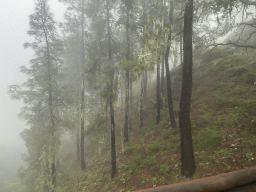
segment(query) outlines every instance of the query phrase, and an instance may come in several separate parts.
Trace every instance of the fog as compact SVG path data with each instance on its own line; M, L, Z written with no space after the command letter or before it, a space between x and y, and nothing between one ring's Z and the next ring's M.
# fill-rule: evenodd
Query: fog
M25 144L19 135L26 126L24 121L18 118L18 115L22 106L21 101L15 101L11 99L7 92L9 85L23 83L26 77L23 74L19 72L19 67L23 65L28 65L29 60L33 58L33 51L22 47L24 43L31 40L27 33L29 26L28 16L34 12L34 0L25 0L19 1L13 0L9 0L2 3L2 8L0 14L0 21L1 25L0 36L0 80L0 123L0 192L10 191L3 188L3 181L12 180L15 182L16 178L15 178L17 170L23 163L21 155L26 152ZM56 0L50 0L52 11L55 15L55 20L59 22L62 17L63 19L64 9L63 5Z

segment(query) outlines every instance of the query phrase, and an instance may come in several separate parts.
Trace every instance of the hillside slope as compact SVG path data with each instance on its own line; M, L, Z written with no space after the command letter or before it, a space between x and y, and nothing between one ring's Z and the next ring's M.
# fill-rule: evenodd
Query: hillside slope
M88 159L86 172L79 171L79 166L75 159L76 155L72 152L65 155L62 159L60 166L61 173L59 177L61 187L58 191L75 191L98 192L102 191L117 192L126 192L141 189L211 176L252 166L256 166L255 158L256 126L256 64L255 59L242 53L235 53L233 54L226 49L220 48L216 48L212 51L205 52L201 61L194 64L195 66L193 78L193 90L191 112L191 116L193 135L193 141L196 165L197 169L195 175L189 179L184 178L181 174L180 167L179 134L175 134L168 122L168 110L163 108L162 113L161 122L157 127L155 124L155 111L153 102L147 102L147 116L144 123L145 125L140 131L139 126L139 117L135 108L132 114L133 130L130 134L130 140L125 145L124 151L122 153L122 144L120 137L117 138L117 166L118 172L113 180L110 179L111 164L110 161L110 149L107 147L101 151L87 152L86 157ZM172 70L172 75L174 106L176 120L178 123L178 106L179 102L181 74L179 66ZM123 126L123 120L121 111L117 111L116 116L117 130L118 136ZM149 87L148 101L154 101L155 95L155 86ZM139 96L135 97L135 106L138 106Z

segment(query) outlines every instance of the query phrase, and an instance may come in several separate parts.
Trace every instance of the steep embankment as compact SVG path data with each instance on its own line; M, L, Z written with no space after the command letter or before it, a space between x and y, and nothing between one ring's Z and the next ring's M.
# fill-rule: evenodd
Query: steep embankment
M120 192L124 192L147 188L216 175L222 173L240 169L256 165L254 144L256 140L256 84L256 64L255 59L241 53L233 54L222 48L217 48L213 51L209 51L204 54L200 63L196 63L198 67L194 70L193 93L192 97L191 116L193 135L193 139L195 158L197 169L195 175L190 179L186 179L181 176L180 165L179 140L179 135L175 135L168 122L168 112L166 108L162 110L161 122L157 127L155 124L154 106L152 102L148 102L146 107L148 112L145 121L145 125L140 131L137 112L133 111L132 115L133 130L130 134L130 140L123 149L120 138L117 138L117 166L118 172L113 180L110 179L111 164L110 163L110 152L109 148L104 149L100 155L96 152L87 154L88 160L87 165L88 171L84 172L74 171L78 166L74 159L75 155L66 160L62 166L63 174L60 178L61 181L62 191L93 191L98 192L103 191ZM181 75L179 66L172 71L173 93L175 108L176 120L178 123L178 106L180 90ZM116 115L117 131L123 128L121 110L120 108ZM148 96L149 100L154 100L155 86L151 86ZM135 106L138 101L139 96L134 100Z

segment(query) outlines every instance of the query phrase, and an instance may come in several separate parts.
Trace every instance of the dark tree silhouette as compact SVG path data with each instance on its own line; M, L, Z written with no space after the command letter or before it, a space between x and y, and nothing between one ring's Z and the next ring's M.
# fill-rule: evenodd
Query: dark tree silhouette
M192 35L193 13L193 0L189 0L186 4L184 16L184 34L183 38L184 56L183 70L182 81L182 87L180 104L179 121L180 130L181 148L181 153L182 175L188 177L192 177L195 172L196 168L195 164L192 140L190 114L191 97L192 91Z

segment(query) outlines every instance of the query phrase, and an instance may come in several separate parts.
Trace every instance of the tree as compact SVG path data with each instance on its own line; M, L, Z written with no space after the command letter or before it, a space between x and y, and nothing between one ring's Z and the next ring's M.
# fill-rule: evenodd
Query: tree
M111 66L112 58L111 36L110 19L110 5L109 0L106 0L106 5L107 23L107 30L108 44L107 42L108 48L108 53L109 71L110 71L109 75L110 79L108 81L107 85L109 92L110 90L109 102L110 112L111 130L111 163L112 167L111 172L111 177L113 180L115 173L116 175L116 157L115 138L115 129L114 112L113 103L114 99L113 82L114 72L114 68L115 67Z
M61 48L61 42L58 38L55 21L54 20L48 4L48 0L37 0L35 4L35 12L29 16L30 24L28 35L34 37L34 42L30 43L24 43L25 48L31 47L35 52L35 58L30 61L30 67L22 66L21 71L29 77L27 81L20 86L16 85L11 86L9 92L13 98L22 99L25 105L22 110L21 117L25 119L30 128L23 131L21 135L25 142L29 152L27 160L28 162L28 168L23 171L25 178L29 178L31 182L30 181L29 191L48 191L52 192L56 191L56 163L59 141L59 136L58 132L59 126L58 122L60 121L58 108L61 104L61 92L58 84L60 84L60 78L59 73L62 62L60 58Z
M84 35L85 37L84 26L84 0L82 0L81 15L81 28L82 34L81 32L82 39L81 37L82 43L81 51L82 49L81 60L82 78L81 103L81 145L80 143L81 151L81 169L84 170L86 169L84 155L84 119L85 100L84 102L85 96L85 74L84 70L85 60L85 42Z
M193 148L192 139L191 129L190 114L191 97L192 91L192 35L193 13L193 0L188 0L185 6L184 21L184 34L183 38L184 56L183 70L182 81L182 87L180 103L179 122L180 130L181 150L180 148L181 156L181 163L182 169L181 171L184 176L188 177L192 177L195 172L196 168L195 164Z
M173 107L172 97L171 82L169 67L169 61L168 61L170 49L171 43L172 34L172 30L170 27L168 37L166 50L165 55L165 64L166 72L167 90L168 102L169 114L171 125L174 128L176 128L176 124L174 116ZM174 1L170 0L170 4L169 19L170 25L173 25L173 11L174 7L173 2Z

